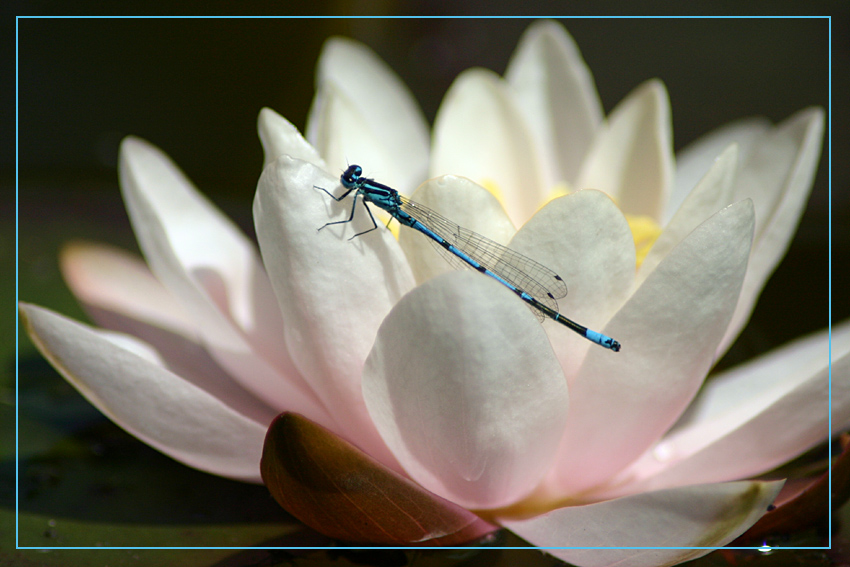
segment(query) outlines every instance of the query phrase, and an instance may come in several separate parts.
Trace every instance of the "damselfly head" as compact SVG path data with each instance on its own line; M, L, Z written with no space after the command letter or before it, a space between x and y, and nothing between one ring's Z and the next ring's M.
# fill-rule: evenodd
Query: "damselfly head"
M350 189L354 187L359 179L362 173L362 168L358 165L350 165L341 176L340 179L342 184L345 188Z

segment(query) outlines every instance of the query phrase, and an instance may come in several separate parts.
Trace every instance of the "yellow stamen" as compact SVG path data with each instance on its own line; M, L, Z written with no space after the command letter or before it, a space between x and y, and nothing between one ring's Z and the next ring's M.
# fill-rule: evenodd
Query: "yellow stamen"
M481 186L488 190L500 203L504 203L504 199L500 189L498 183L495 179L489 178L481 178L478 182Z
M562 181L553 186L549 193L544 200L540 205L538 210L541 209L550 202L555 199L572 193L572 188L566 181Z
M653 219L647 216L626 214L625 215L631 230L635 244L636 252L636 267L638 269L649 252L662 231L662 227Z

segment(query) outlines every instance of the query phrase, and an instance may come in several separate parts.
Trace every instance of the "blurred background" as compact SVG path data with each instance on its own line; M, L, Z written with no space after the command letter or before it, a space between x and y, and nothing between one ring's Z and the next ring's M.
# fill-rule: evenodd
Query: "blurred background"
M263 159L255 125L260 108L268 105L303 130L314 91L314 68L324 40L335 34L357 39L376 51L410 88L432 124L442 97L458 72L475 65L502 73L529 19L18 19L19 299L40 304L76 318L86 318L62 283L56 260L62 243L77 239L104 241L137 251L119 193L116 168L119 141L131 133L161 147L207 195L252 236L251 204ZM564 19L592 72L606 113L642 81L658 77L670 93L675 149L679 149L713 129L738 118L760 115L777 122L806 107L830 105L830 40L834 67L846 71L832 77L836 92L846 92L849 51L846 18L833 20L833 38L826 19ZM850 304L840 282L846 281L850 209L847 159L835 160L831 203L829 196L829 142L827 138L810 200L790 250L765 290L750 324L720 366L735 363L827 326L829 311L829 228L832 221L833 282L839 282L831 299L834 322L850 317ZM20 343L22 428L34 431L21 437L23 455L39 460L72 435L76 448L100 463L87 435L93 426L142 452L89 408L39 356L23 334ZM25 508L44 545L51 545L47 517L72 511L75 505L39 498L39 491ZM3 427L14 422L14 334L4 334ZM839 126L848 124L846 98L827 119L837 126L832 151L836 156L848 156L848 138ZM14 153L5 134L0 180L6 189L14 186ZM12 483L11 435L4 434L2 483ZM114 491L104 516L113 522L133 522L116 510ZM54 482L51 470L33 473L35 487ZM0 241L0 254L8 261L15 251L11 239ZM171 476L180 467L151 451ZM419 3L416 14L427 15L440 3ZM190 470L186 485L198 485L205 476ZM13 124L16 117L4 106L3 124ZM278 521L274 511L259 513L265 521ZM4 513L15 507L7 498L0 503ZM69 473L63 460L56 484ZM14 211L4 202L4 224ZM164 523L154 510L149 523Z

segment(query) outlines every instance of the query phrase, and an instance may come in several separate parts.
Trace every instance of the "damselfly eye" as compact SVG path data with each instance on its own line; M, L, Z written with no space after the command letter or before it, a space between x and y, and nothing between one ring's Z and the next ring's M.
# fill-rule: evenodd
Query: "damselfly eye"
M343 178L351 182L355 181L361 176L362 172L362 168L358 165L350 165L343 174Z

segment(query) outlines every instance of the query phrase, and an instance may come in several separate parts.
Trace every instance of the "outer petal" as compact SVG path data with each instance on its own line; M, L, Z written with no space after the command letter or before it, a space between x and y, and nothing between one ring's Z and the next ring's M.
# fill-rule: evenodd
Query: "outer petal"
M532 215L538 203L542 202L548 190L543 183L540 160L535 143L511 93L502 79L490 71L482 69L470 69L460 74L451 86L442 103L435 121L430 176L449 174L464 176L484 186L494 186L500 192L508 214L517 226Z
M191 314L206 345L215 359L247 388L274 407L298 409L319 419L321 410L315 397L295 370L286 350L279 347L283 326L268 278L252 243L225 217L196 190L174 164L160 151L142 140L130 137L122 143L120 168L122 193L139 243L154 274Z
M412 196L413 200L445 216L461 226L491 239L500 244L507 244L516 231L498 200L487 190L465 178L453 176L444 176L426 182L416 190ZM409 259L416 280L421 283L434 276L451 270L453 265L446 261L435 249L434 241L413 230L403 229L399 232L399 243Z
M620 476L624 484L613 493L634 492L689 484L722 481L758 475L787 461L829 437L829 357L826 332L803 339L716 377L708 383L676 429ZM844 323L833 335L832 394L832 434L850 425L850 323Z
M663 231L640 266L637 278L638 286L646 277L670 251L704 220L732 202L732 193L738 154L737 145L733 144L725 149L717 158L709 170L684 200L675 215L665 227Z
M561 446L556 478L563 490L574 491L590 488L618 471L637 457L666 431L686 408L714 361L715 346L723 335L740 291L752 237L753 213L751 201L742 201L720 211L697 228L665 258L601 332L620 339L623 347L616 355L597 349L589 351L579 377L571 387L573 406Z
M370 227L370 220L363 210L355 211L355 222L320 229L326 222L347 219L354 202L350 199L338 204L315 185L333 191L339 182L311 164L284 156L265 169L260 179L254 203L254 218L264 261L270 273L281 310L288 324L282 336L301 373L308 378L336 423L318 422L346 438L386 465L392 460L374 428L363 404L360 383L361 370L378 328L386 313L413 284L412 275L402 252L392 235L382 227L351 240L354 234Z
M150 361L151 352L145 344L124 335L119 341L131 349L118 346L113 338L45 309L32 305L20 304L27 330L39 350L63 376L103 413L136 437L187 465L212 473L233 478L258 482L260 478L259 465L266 426L242 415L211 395Z
M599 332L633 292L635 261L634 241L626 220L608 195L598 191L584 190L552 201L527 222L509 244L514 249L536 260L559 274L568 286L568 295L557 302L562 314ZM571 386L576 378L587 351L600 349L556 322L543 322ZM619 356L607 351L606 356Z
M590 70L584 62L574 41L558 22L543 20L531 24L522 37L508 65L505 76L516 96L519 108L537 141L542 155L546 186L551 187L564 182L573 185L578 175L580 166L603 119L603 111Z
M733 143L738 145L739 153L738 166L741 166L741 157L749 155L752 146L772 124L766 118L748 118L727 124L694 141L676 154L676 171L674 188L666 207L661 224L666 225L679 208L683 202L713 166L720 155Z
M426 121L412 94L391 69L363 44L346 38L334 37L325 43L317 68L317 94L308 118L307 137L326 159L331 169L344 168L348 159L380 174L382 181L401 190L410 191L425 177L428 165L429 133ZM339 102L333 99L344 99L349 114L357 116L356 127L348 121L340 121L339 108L332 109Z
M164 367L221 400L241 413L263 424L269 424L277 412L245 389L217 364L199 342L199 332L180 303L158 282L139 258L125 251L105 245L83 244L78 243L64 248L61 257L62 271L67 283L92 318L101 326L137 337L155 349Z
M603 190L615 199L623 211L632 214L649 216L657 220L661 218L672 187L674 167L669 101L665 87L660 81L650 80L636 89L613 110L606 125L600 129L583 166L576 185L578 189L591 188Z
M312 163L322 169L327 169L325 162L313 146L305 140L295 126L274 111L268 108L262 108L258 118L258 133L264 149L264 168L284 154L291 157Z
M536 546L583 548L587 549L546 549L551 554L580 567L627 566L634 567L672 565L700 557L730 542L758 520L765 512L780 490L783 482L738 482L734 483L696 486L648 493L582 506L566 507L526 520L508 520L499 522ZM632 549L611 549L615 547L632 547Z
M384 321L364 369L363 388L368 409L382 435L410 476L427 489L467 508L489 508L508 505L531 491L549 468L563 428L567 407L567 389L563 374L548 345L546 335L526 307L501 285L473 272L457 272L432 279L405 296Z
M786 252L798 224L810 192L822 145L824 125L824 111L818 107L799 112L770 132L756 145L744 164L736 184L736 198L752 197L757 206L757 222L753 248L740 300L725 337L718 349L718 357L730 346L748 320L764 285Z

